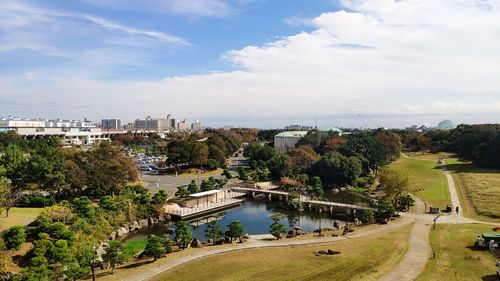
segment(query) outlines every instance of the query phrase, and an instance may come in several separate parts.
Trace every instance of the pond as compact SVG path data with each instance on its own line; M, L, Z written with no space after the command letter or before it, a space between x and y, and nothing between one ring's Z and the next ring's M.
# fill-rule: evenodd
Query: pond
M334 220L348 220L347 215L341 214L337 214L333 216L327 212L320 213L312 211L307 211L300 212L286 208L286 203L278 201L269 201L263 198L258 198L254 199L247 199L239 206L188 221L193 233L193 237L197 239L206 241L205 230L207 224L216 219L226 232L228 224L235 220L239 220L242 224L246 233L251 235L260 234L265 234L269 232L269 227L272 222L271 218L274 214L278 213L282 214L281 222L289 229L298 226L305 232L310 232L318 229L319 225L319 219L321 218L322 228L332 228ZM351 204L364 202L368 204L370 200L358 194L347 191L335 193L326 192L325 197L332 201ZM140 239L144 239L150 234L162 235L169 229L175 229L175 225L171 224L159 225L155 227L141 230L128 236L126 240Z

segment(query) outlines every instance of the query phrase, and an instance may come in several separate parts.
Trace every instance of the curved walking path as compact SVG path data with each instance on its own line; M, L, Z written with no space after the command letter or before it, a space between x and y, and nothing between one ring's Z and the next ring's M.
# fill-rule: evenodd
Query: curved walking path
M406 225L415 221L414 217L409 217L403 216L403 217L386 225L379 225L371 229L364 231L350 233L344 236L327 236L318 238L303 239L297 238L286 239L275 241L272 236L268 234L260 235L252 235L250 239L244 243L238 243L227 246L229 247L219 246L211 246L211 250L206 250L200 249L200 251L180 258L168 263L160 264L161 260L157 261L158 267L150 268L146 272L142 272L136 275L132 275L123 280L137 281L148 280L163 272L183 264L202 258L204 258L219 254L247 249L262 248L283 247L326 243L351 239L355 239L363 237L376 235L387 232L399 227Z
M432 216L424 214L425 210L425 204L420 199L415 197L415 213L413 214L408 213L407 216L415 218L416 220L409 237L409 250L394 269L379 279L383 281L407 281L415 280L421 273L424 270L432 251L430 245L429 236L433 218Z

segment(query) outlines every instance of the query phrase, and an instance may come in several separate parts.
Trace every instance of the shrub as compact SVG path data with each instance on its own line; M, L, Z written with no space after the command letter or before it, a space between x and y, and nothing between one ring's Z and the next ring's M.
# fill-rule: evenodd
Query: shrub
M8 229L2 233L2 236L5 242L5 245L7 249L11 250L13 249L18 250L21 248L22 244L26 242L26 234L25 230L23 226L17 225L19 226L14 226Z
M25 194L18 203L17 206L22 207L38 207L51 206L55 204L55 200L54 196L50 195L45 196L41 193L31 193L29 194Z

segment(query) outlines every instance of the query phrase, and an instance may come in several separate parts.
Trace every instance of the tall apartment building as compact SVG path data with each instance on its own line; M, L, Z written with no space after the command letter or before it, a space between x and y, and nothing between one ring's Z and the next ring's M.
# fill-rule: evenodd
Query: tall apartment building
M170 127L170 123L169 119L165 118L153 118L149 116L142 120L140 119L135 120L135 124L134 126L136 130L144 130L161 131L168 130Z
M191 128L190 124L184 119L185 120L180 121L177 125L177 129L180 131L189 131Z
M191 124L191 130L196 131L200 131L204 128L203 127L201 123L201 122L198 121L200 120L197 120Z
M113 129L121 129L121 120L119 119L102 119L101 122L101 128L104 129L108 129L106 130Z

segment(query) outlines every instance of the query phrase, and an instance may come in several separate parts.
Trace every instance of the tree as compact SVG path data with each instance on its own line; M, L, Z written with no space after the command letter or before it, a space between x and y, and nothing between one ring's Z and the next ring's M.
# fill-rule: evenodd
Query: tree
M115 269L117 265L126 261L126 258L123 252L124 250L123 244L120 241L113 240L109 241L109 246L110 247L105 250L106 252L102 255L103 261L109 263L111 269L110 273L113 274ZM149 238L148 240L148 245L149 243Z
M9 217L10 209L16 205L21 199L22 195L21 191L13 189L9 184L0 182L0 192L3 193L2 198L0 201L0 208L1 208L5 209L6 213L6 217Z
M92 202L88 197L84 196L76 198L75 198L72 203L72 208L74 212L80 216L89 220L94 220L95 218L95 210L93 206L92 207Z
M370 224L375 222L374 213L373 211L369 210L365 210L362 215L361 217L361 221L366 224Z
M198 142L193 143L192 154L191 160L192 164L199 165L200 167L206 164L208 160L209 151L208 150L208 146L204 143Z
M18 226L13 226L2 233L2 237L5 243L5 247L10 250L15 249L15 250L19 250L21 248L22 244L26 242L26 234L25 229L23 226L17 225Z
M157 205L162 205L166 203L168 198L168 194L163 190L159 190L158 192L154 194L152 200L152 204Z
M409 180L407 175L396 170L390 169L383 169L380 176L380 182L384 187L387 199L388 197L395 208L399 208L400 198L408 192L409 186Z
M277 153L271 157L267 163L267 166L270 172L270 176L274 179L279 180L284 177L289 176L291 173L291 157L285 154Z
M307 186L306 190L310 195L314 197L319 198L323 197L324 194L323 185L321 181L321 178L317 176L314 176L312 180L311 185Z
M396 210L395 209L393 205L384 200L380 200L378 205L377 216L378 217L384 219L390 219L394 214Z
M337 152L328 152L320 158L317 162L313 164L309 170L309 174L312 175L319 176L324 184L328 184L345 185L350 184L359 177L362 171L362 164L358 157L354 156L347 157Z
M104 210L109 211L114 211L118 210L118 206L112 197L108 195L104 196L103 196L99 202L99 207Z
M175 191L175 195L177 198L181 198L183 199L188 198L190 193L186 187L187 186L178 186L177 189L176 193Z
M407 194L405 195L400 197L399 200L399 204L398 204L400 208L401 208L405 211L407 211L410 207L414 205L415 201L411 196L412 195Z
M19 146L15 144L9 144L4 154L0 159L0 163L5 169L5 173L7 177L11 180L13 185L17 187L23 185L23 180L25 175L22 173L24 172L22 168L25 163L23 152Z
M302 145L290 151L288 154L291 158L291 171L295 174L299 174L303 173L315 162L319 159L319 156L310 145Z
M402 147L401 137L398 134L384 130L379 130L375 133L375 137L379 140L386 145L389 150L391 160L394 160L399 158L401 153Z
M241 243L241 238L243 237L244 233L244 228L240 221L238 220L233 220L228 226L227 224L228 229L225 234L229 237L231 238L231 243L234 239L238 238L240 241Z
M218 164L217 168L218 167L223 166L225 163L225 154L224 150L219 147L215 145L209 145L208 150L209 150L208 157L210 159L215 160Z
M213 239L214 244L218 242L218 241L223 235L222 227L216 222L218 221L213 221L208 224L205 230L205 234L207 238L209 238Z
M154 235L152 235L148 238L147 243L145 249L145 253L148 255L153 257L155 262L162 254L163 254L167 251L163 245L163 243L162 238Z
M270 226L270 234L271 234L278 239L281 239L287 232L287 230L285 226L281 222L281 216L278 215L274 215L272 218L273 222Z
M244 168L240 166L237 169L238 175L239 173L238 177L239 179L244 181L248 179L248 176Z
M175 235L175 239L181 249L186 249L191 242L192 238L192 233L189 226L186 222L181 220L182 221L177 222L176 225Z

